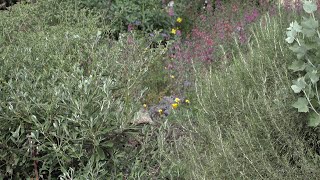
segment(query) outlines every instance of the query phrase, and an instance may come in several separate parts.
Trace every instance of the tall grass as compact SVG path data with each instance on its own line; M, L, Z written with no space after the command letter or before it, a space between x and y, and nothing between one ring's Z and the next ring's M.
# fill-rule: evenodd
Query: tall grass
M188 123L183 124L189 129L190 136L177 145L179 158L173 158L182 164L186 173L186 179L309 179L315 179L320 176L319 167L319 156L307 142L305 132L311 131L305 128L305 118L294 111L291 105L294 100L294 96L290 89L291 77L287 67L295 57L288 49L284 40L284 33L287 25L280 16L272 19L266 15L263 20L268 22L264 25L258 23L251 28L252 38L248 45L249 52L244 54L240 51L234 53L233 64L223 71L219 70L200 71L198 67L193 70L197 73L196 86L197 103L195 107L198 113L188 117Z

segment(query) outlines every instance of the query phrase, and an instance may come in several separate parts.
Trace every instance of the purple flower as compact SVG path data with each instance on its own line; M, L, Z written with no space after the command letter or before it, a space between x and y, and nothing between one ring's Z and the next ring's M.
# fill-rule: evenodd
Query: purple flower
M177 36L181 36L181 31L179 30L177 30L176 33Z
M168 12L169 16L174 16L174 8L173 7L169 7L169 8Z
M129 24L127 28L128 33L129 32L133 30L134 29L134 25L130 24Z

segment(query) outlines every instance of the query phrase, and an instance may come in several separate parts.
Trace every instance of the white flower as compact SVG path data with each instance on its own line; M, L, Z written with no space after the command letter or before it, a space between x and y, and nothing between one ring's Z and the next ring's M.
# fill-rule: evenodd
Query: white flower
M173 7L174 5L174 1L170 1L168 4L169 7Z

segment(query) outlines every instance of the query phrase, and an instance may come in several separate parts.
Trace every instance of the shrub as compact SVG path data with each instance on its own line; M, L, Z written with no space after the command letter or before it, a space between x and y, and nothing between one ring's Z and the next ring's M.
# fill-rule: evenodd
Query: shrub
M135 112L139 110L141 94L143 94L144 87L140 80L148 70L148 67L166 50L158 48L152 51L143 52L149 42L142 39L134 39L133 43L128 41L128 34L121 34L118 42L106 38L110 27L102 25L99 21L100 17L87 10L79 10L77 2L39 1L35 5L22 4L14 6L11 11L1 13L0 55L0 121L1 125L0 146L0 178L21 179L36 177L47 179L100 179L106 177L124 177L128 175L141 172L134 172L134 166L141 171L141 166L137 164L137 153L144 151L134 146L128 146L129 142L138 140L144 143L147 130L140 134L140 128L133 130L132 121ZM158 160L147 155L143 161L156 164ZM153 146L144 146L145 149Z

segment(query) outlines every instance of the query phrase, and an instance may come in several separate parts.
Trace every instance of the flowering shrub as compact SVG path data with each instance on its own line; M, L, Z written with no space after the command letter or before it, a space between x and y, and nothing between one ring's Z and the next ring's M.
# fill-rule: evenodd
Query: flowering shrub
M248 29L248 25L257 21L260 17L263 10L270 9L271 4L261 0L259 7L256 3L256 1L247 2L232 1L228 4L218 0L211 4L208 0L207 10L198 17L194 26L190 33L187 34L185 40L176 42L172 49L172 57L174 57L176 61L182 61L190 63L191 58L192 60L207 63L218 62L230 57L232 52L232 47L234 47L234 37L236 37L238 42L245 46L249 39ZM215 8L212 11L212 6Z
M160 30L166 34L170 34L171 29L175 25L177 16L179 16L184 19L185 17L189 17L189 19L185 21L181 27L187 31L189 30L193 22L190 14L197 14L197 12L203 4L203 0L193 0L189 1L179 0L172 1L166 0L129 0L131 1L123 0L108 1L98 0L81 0L82 6L91 8L100 13L102 12L104 21L108 22L110 24L115 36L118 37L119 33L128 31L137 30L141 31L144 33L151 33L156 30Z

